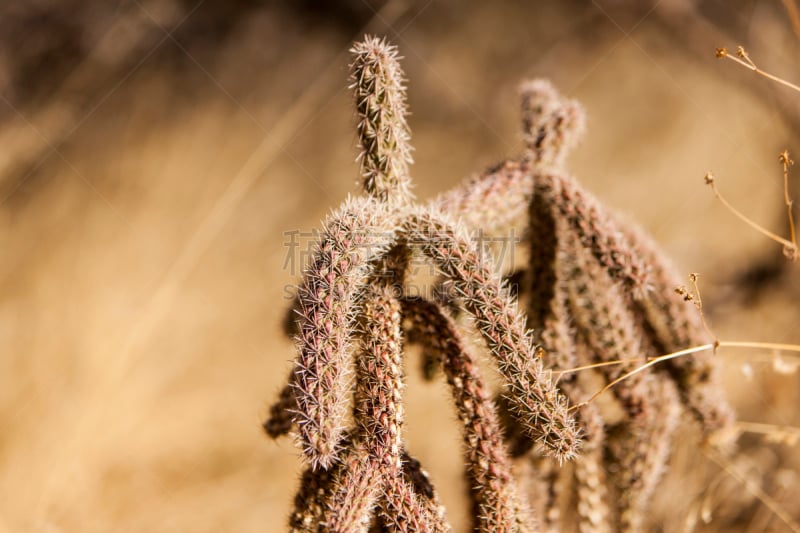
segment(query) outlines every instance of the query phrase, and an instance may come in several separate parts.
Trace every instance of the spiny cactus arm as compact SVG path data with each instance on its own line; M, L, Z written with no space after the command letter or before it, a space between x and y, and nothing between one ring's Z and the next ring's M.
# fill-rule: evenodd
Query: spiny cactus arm
M270 406L268 419L264 422L263 427L266 433L274 439L289 433L293 426L293 411L297 410L293 390L294 371L292 372L287 380L276 401ZM410 251L404 242L397 241L379 262L381 272L376 274L388 280L393 280L398 287L402 286L410 255ZM300 312L300 300L296 294L286 312L282 324L284 333L289 337L294 338L299 332L297 322Z
M560 460L571 459L580 447L580 436L575 421L568 412L566 399L559 393L552 381L550 373L544 370L531 337L525 326L525 318L518 310L515 303L501 283L499 276L492 271L490 258L481 256L463 228L434 212L419 209L407 218L404 229L410 243L417 246L438 265L445 275L451 278L467 310L475 317L476 325L486 341L507 383L515 414L530 435L540 441L551 454Z
M531 295L528 300L528 317L536 317L533 327L540 328L540 338L545 351L543 355L544 361L550 369L566 370L580 365L575 343L576 335L570 310L568 306L568 291L573 281L573 272L570 266L573 260L573 251L565 246L564 234L568 231L568 224L566 220L557 217L556 209L552 205L538 204L535 199L531 208L531 221L528 234L528 242L530 249L529 265L526 284L531 287ZM568 375L560 378L559 383L573 382L575 375ZM548 289L543 288L533 289L537 284L550 284ZM542 256L540 258L539 241L543 242Z
M527 270L525 273L524 284L527 290L527 310L529 326L537 330L545 330L545 321L553 315L552 307L557 285L557 277L556 266L558 247L556 224L556 219L552 205L546 203L541 195L536 195L532 199L528 209L528 229L526 237L526 242L530 251Z
M673 440L672 436L680 417L680 400L675 386L670 380L657 380L652 390L653 400L650 407L653 411L628 423L624 424L613 437L610 449L620 463L620 467L617 482L620 487L619 507L620 519L620 531L635 532L644 530L648 507L652 495L658 483L666 470Z
M564 490L563 483L572 465L559 465L553 458L540 456L535 453L530 453L517 460L516 467L519 479L524 480L525 484L524 489L527 495L527 499L539 520L537 531L541 533L559 533L563 530L561 526L562 516L561 510L563 501L570 491Z
M403 303L404 316L413 322L408 336L429 347L432 353L438 353L451 389L462 427L470 486L475 502L475 530L484 532L499 531L533 531L533 523L527 509L522 503L502 437L502 432L495 407L476 363L465 347L455 323L437 304L420 298L404 298Z
M394 285L391 279L381 278L372 283L365 293L363 316L363 350L358 362L356 398L356 420L374 466L373 476L382 478L381 495L378 502L382 522L395 531L430 531L436 518L429 515L428 509L404 475L402 460L403 446L402 438L403 416L402 391L404 385L402 379L402 322L401 305L393 291Z
M566 219L580 239L581 244L591 251L613 278L625 284L626 288L638 294L643 294L648 289L648 265L635 253L622 229L616 224L612 214L592 195L580 186L574 178L562 173L549 173L535 176L534 195L540 195L544 203L551 204L557 209L558 217Z
M336 466L337 473L331 484L331 489L326 501L327 505L323 516L319 523L319 530L334 533L365 532L369 529L376 504L379 498L383 480L374 458L370 456L367 444L357 439L347 450L340 464Z
M422 504L426 509L427 516L431 518L431 531L438 532L450 532L451 528L447 522L445 514L445 508L441 503L434 487L431 482L427 473L422 467L419 461L405 451L402 458L403 468L403 473L405 478L418 496Z
M403 532L418 532L445 533L451 530L450 526L445 522L442 516L434 514L435 509L432 508L424 497L416 493L413 484L403 475L388 478L385 494L380 504L381 519L390 531Z
M528 325L538 331L542 349L539 353L545 366L557 370L569 369L579 365L574 342L575 334L572 324L572 319L566 306L568 278L564 276L563 266L569 263L570 258L565 256L563 248L557 238L557 225L564 226L565 221L554 219L552 206L531 204L531 218L527 234L527 243L530 249L528 268L522 272L522 285L527 291ZM533 447L533 441L517 428L516 424L504 414L503 419L506 426L507 441L516 457L526 453ZM563 389L565 383L574 380L574 376L569 374L559 380L559 387ZM508 398L502 398L503 411L507 411L509 404Z
M464 182L452 189L439 195L428 204L431 208L457 218L465 223L471 228L480 228L488 234L504 232L521 224L527 212L533 189L533 177L527 165L516 161L508 161L491 168L482 174L468 178Z
M639 359L644 362L648 356L659 355L646 353L643 348L634 309L627 304L630 300L605 269L589 251L582 247L577 236L573 234L564 234L559 238L572 260L566 265L564 277L573 280L567 286L569 310L579 337L584 341L593 355L591 360L579 361L579 366L625 359ZM622 403L627 415L633 418L640 416L648 405L652 403L650 385L653 381L644 374L637 374L621 382L613 390L615 395ZM619 365L598 367L607 382L613 381L629 370Z
M650 237L634 224L624 224L630 242L638 255L651 266L650 280L653 288L642 298L636 301L635 305L646 318L647 329L653 336L650 341L664 354L708 343L708 335L703 329L700 317L695 307L685 302L675 294L675 288L681 284L681 277L677 275L672 264ZM666 369L676 382L683 402L693 413L701 425L706 435L729 426L735 419L733 410L724 395L718 363L713 353L699 353L691 356L672 359L666 363Z
M300 443L312 466L330 467L337 455L339 442L343 433L347 404L347 390L346 361L356 316L359 310L361 292L373 266L374 257L386 252L393 239L391 220L382 205L371 199L356 199L348 201L328 219L298 293L300 305L297 336L298 354L292 385L297 406L294 419L298 429Z
M601 533L611 531L611 518L606 485L603 446L605 439L604 423L596 404L582 405L578 412L578 421L583 432L584 440L580 455L576 458L573 471L576 500L578 530L583 533L593 531ZM552 268L554 272L553 289L548 316L544 320L544 328L541 335L542 341L547 350L543 360L553 368L564 370L584 364L574 341L578 338L573 325L575 321L568 307L569 290L574 282L574 273L572 269L573 253L566 245L563 236L566 224L565 220L558 220L553 230L558 236ZM572 402L578 402L586 396L574 374L568 374L559 380L559 386ZM557 485L562 481L556 476L539 482L553 484L547 493L558 494Z
M400 304L393 294L391 286L374 283L365 292L363 315L362 349L357 364L356 404L355 417L370 454L378 462L385 473L391 471L392 475L398 476L401 466L403 413L402 392L404 385L402 379L402 318Z
M613 530L611 509L607 487L606 470L604 453L605 435L604 422L596 405L588 404L581 407L579 414L581 425L584 429L585 443L580 455L575 461L574 472L577 500L576 505L579 519L578 528L581 533L609 533Z
M610 510L606 485L603 446L605 438L604 423L595 404L585 404L578 411L578 422L584 436L581 452L575 461L573 472L576 497L577 519L578 529L582 532L612 532ZM544 359L555 368L568 369L583 363L573 340L577 337L571 325L571 316L567 310L564 283L559 281L559 289L554 297L551 316L546 320L542 338L544 345L550 347ZM574 375L566 375L559 382L559 387L573 403L579 402L587 396ZM557 484L563 482L556 476L552 476L548 482L554 485L549 490L549 494L558 494Z
M494 395L493 403L495 404L503 434L503 438L510 457L516 459L527 455L533 448L535 444L535 440L530 437L528 433L524 431L513 413L514 407L508 393L500 392Z
M359 157L365 190L371 195L381 200L393 203L406 202L412 198L409 166L412 162L410 140L410 132L406 119L407 111L405 82L396 47L377 37L367 36L350 50L354 57L350 70L358 119L357 128L360 153Z
M537 168L563 168L565 157L581 138L585 130L585 114L581 106L576 101L563 99L548 80L536 79L521 83L519 88L522 116L522 127L527 150L526 158Z

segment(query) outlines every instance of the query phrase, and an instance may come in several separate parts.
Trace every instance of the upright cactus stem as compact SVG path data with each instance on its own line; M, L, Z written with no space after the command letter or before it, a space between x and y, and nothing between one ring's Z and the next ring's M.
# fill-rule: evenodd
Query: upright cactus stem
M385 41L376 37L368 36L352 48L354 59L351 65L351 87L354 91L355 103L358 120L356 127L360 152L359 157L365 190L371 195L383 201L396 202L408 202L412 197L409 167L412 162L409 127L406 120L407 108L404 78L396 48Z
M526 157L537 167L545 168L550 167L558 168L563 167L566 156L582 137L585 129L585 114L580 104L575 101L563 101L551 83L546 80L537 79L521 83L519 89L521 104L522 126L527 152Z

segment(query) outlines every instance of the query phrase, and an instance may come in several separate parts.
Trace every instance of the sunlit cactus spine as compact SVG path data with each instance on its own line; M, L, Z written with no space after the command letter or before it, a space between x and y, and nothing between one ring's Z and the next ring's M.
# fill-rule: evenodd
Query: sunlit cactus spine
M411 150L404 77L395 48L384 40L369 36L352 48L351 75L364 197L349 199L327 218L284 327L297 343L298 357L264 427L274 438L294 431L306 464L289 523L292 531L450 531L433 483L404 440L404 367L408 344L422 345L427 378L438 368L449 384L462 432L474 531L634 531L643 527L649 500L666 466L672 444L671 433L683 408L694 413L704 436L727 426L733 416L717 384L714 358L674 360L644 373L625 376L628 370L665 350L686 348L705 339L699 323L674 296L672 268L645 235L594 197L566 170L566 158L584 132L584 112L577 102L563 98L548 81L534 80L520 85L524 151L518 158L498 164L422 205L413 198L410 174ZM503 234L515 229L523 236L529 259L524 267L503 276L473 239L477 232ZM437 287L449 289L447 298L413 297L406 293L411 258L428 260L437 270ZM500 372L501 391L489 390L467 339L471 327L481 337L485 353ZM607 395L622 414L610 419L603 407L593 403L593 382L611 383L624 377ZM609 461L614 461L614 476L605 476Z

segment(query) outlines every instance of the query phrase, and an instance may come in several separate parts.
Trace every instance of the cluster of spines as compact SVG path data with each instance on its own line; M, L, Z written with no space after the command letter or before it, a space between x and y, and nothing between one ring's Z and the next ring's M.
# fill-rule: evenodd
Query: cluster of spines
M553 457L537 460L540 469L531 482L548 501L541 524L545 530L558 527L565 498L574 497L580 531L609 531L612 521L602 461L613 454L633 478L618 480L621 501L616 510L621 528L631 531L640 527L647 500L665 465L680 396L709 432L727 424L731 413L713 382L714 363L709 359L668 362L669 381L649 373L621 382L615 392L630 418L609 429L594 404L581 404L576 420L568 410L566 398L578 403L585 392L577 379L568 373L556 387L545 363L559 371L590 362L655 355L654 350L684 348L697 342L703 334L685 308L670 300L671 269L648 240L611 213L564 171L564 159L583 131L583 112L576 102L562 100L549 83L535 80L521 86L523 125L527 150L521 160L504 162L421 208L412 205L408 169L411 162L404 82L395 47L370 36L355 46L351 70L358 120L357 128L366 199L350 201L329 219L297 297L298 318L286 324L296 332L300 353L296 367L264 427L274 437L296 426L309 462L290 522L297 531L446 530L442 509L424 473L402 447L402 368L403 338L424 344L428 370L441 365L450 384L464 430L477 531L529 531L528 510L517 494L506 447L497 441L503 419L512 453L526 455L535 439ZM512 276L528 302L528 318L517 309L515 296L472 243L467 228L497 232L527 218L531 251L529 271ZM491 400L449 314L452 307L470 313L508 385L498 402ZM403 278L411 250L419 250L436 264L458 299L441 303L403 298ZM348 355L356 353L354 427L348 428ZM560 467L579 450L581 430L586 440L583 457L571 468ZM599 371L608 382L624 373L616 366ZM535 344L529 326L537 328L546 351ZM666 417L653 413L658 405L666 405ZM411 319L411 330L402 331L403 317Z
M563 169L564 156L582 129L581 109L574 102L562 100L548 83L537 81L522 85L523 126L528 150L520 165L531 174L529 180L528 240L531 254L527 271L519 275L522 296L527 297L529 324L540 331L547 364L558 370L624 359L645 362L648 357L661 355L660 348L672 351L702 343L702 329L683 303L673 297L674 278L670 268L649 240L605 208ZM620 530L639 531L654 486L664 471L671 446L671 434L679 415L680 399L698 418L705 433L723 427L730 419L730 410L712 378L716 369L708 356L667 365L664 373L636 374L621 382L613 389L626 417L621 422L605 423L597 411L586 411L592 404L582 404L578 417L585 435L584 453L572 470L555 477L543 470L539 484L550 488L542 494L566 496L559 489L565 476L574 477L579 530L597 531L611 527L613 518L604 483L599 482L606 457L616 456L621 474L615 478L620 497L614 513ZM575 404L592 395L569 373L562 377L559 386ZM608 383L624 374L627 367L602 365L597 372ZM521 453L530 449L515 431L511 431L512 446ZM503 177L487 173L486 180L493 184L502 183ZM557 510L565 505L552 503Z
M388 249L390 242L388 216L383 208L371 198L351 200L329 218L298 292L298 358L291 383L297 408L294 412L294 420L298 427L300 442L311 463L326 468L332 465L338 453L338 446L345 428L343 421L346 416L348 383L346 356L349 352L354 324L359 311L361 290L370 273L370 265L376 256Z
M532 520L524 503L511 470L511 462L502 438L502 430L490 392L483 380L477 363L467 350L455 323L439 305L421 298L404 298L403 303L407 316L411 317L409 340L420 344L438 357L438 362L442 367L453 394L453 398L462 426L468 470L467 475L473 507L474 531L533 531Z
M297 338L299 356L287 385L272 408L264 429L275 437L295 426L308 463L291 519L292 528L301 531L365 531L373 527L402 531L445 531L448 527L430 483L403 448L402 371L403 338L402 319L423 312L419 306L403 311L400 296L411 249L417 249L434 261L458 290L465 309L473 315L510 386L509 396L516 402L515 411L529 436L543 441L560 461L574 456L580 442L577 428L567 409L566 400L553 385L550 374L543 369L524 319L498 276L473 245L459 222L449 220L436 205L423 208L412 207L407 164L411 163L402 74L394 48L379 39L369 38L354 47L355 59L351 67L358 117L358 131L366 199L351 200L328 218L295 300L297 318L284 324ZM444 338L431 343L431 356L439 357L454 390L454 397L465 426L465 439L479 450L467 450L468 471L479 488L475 490L480 531L531 531L527 508L517 496L491 400L468 353L462 348L456 327L439 303L432 303ZM351 382L355 383L353 417L347 415ZM355 356L355 378L347 375L351 356Z
M364 40L358 43L351 49L354 59L351 65L351 87L354 91L356 109L358 120L356 126L360 151L359 159L361 167L364 188L367 193L385 201L405 200L411 197L411 182L409 176L409 166L412 162L410 142L410 131L406 121L407 108L403 74L395 47L376 37L366 36Z

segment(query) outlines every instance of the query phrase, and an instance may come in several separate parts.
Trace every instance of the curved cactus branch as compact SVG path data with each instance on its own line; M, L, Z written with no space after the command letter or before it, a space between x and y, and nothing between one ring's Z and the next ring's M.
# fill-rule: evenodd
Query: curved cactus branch
M536 354L536 348L525 325L525 319L491 267L491 258L481 256L462 227L429 210L419 210L409 216L403 230L409 241L421 248L453 282L468 311L474 316L477 325L498 364L499 369L506 381L515 414L527 433L538 440L560 461L571 459L580 447L580 436L574 420L568 413L566 399L557 390L552 381L550 372L544 370L541 360Z
M346 358L349 350L355 319L358 313L361 293L371 270L374 258L386 251L392 241L390 218L380 204L370 199L350 200L328 219L298 293L299 309L297 342L299 353L292 382L297 408L294 419L299 431L300 442L311 463L326 468L332 464L338 454L338 445L345 427L344 420L347 407L347 393Z

